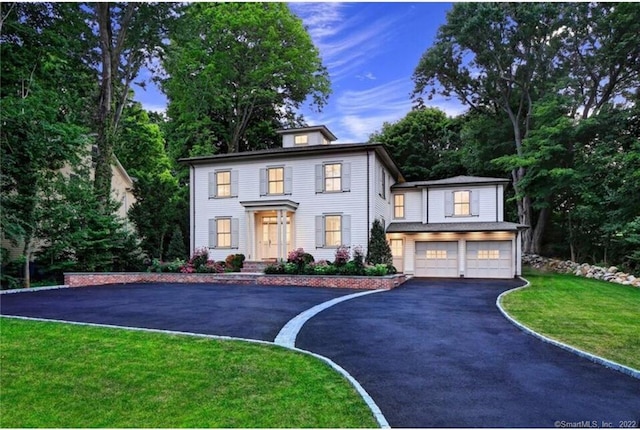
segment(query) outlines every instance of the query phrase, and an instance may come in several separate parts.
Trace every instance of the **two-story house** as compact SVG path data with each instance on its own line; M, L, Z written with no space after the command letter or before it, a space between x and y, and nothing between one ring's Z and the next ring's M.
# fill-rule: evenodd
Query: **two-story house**
M335 144L336 137L324 126L279 130L283 140L283 148L190 158L182 160L190 166L190 204L191 252L200 247L208 247L211 259L222 260L230 253L244 253L248 261L269 261L284 259L292 249L303 248L317 259L333 260L337 246L362 246L365 252L373 220L380 219L386 227L396 267L401 271L418 276L473 277L511 277L520 274L519 225L503 221L503 187L509 181L502 179L460 177L441 181L407 182L382 144Z

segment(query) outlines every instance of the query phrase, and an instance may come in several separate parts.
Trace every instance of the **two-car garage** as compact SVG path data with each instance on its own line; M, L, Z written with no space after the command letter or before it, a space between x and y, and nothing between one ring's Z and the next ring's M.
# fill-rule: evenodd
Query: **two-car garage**
M457 240L453 241L415 241L415 276L424 277L458 277L462 275L467 278L514 278L514 254L512 250L513 244L511 240L493 240L489 241L467 240Z

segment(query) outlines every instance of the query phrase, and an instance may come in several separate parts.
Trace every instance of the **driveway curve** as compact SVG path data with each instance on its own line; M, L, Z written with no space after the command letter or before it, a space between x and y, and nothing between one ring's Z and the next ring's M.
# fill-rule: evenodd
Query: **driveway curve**
M523 284L514 280L507 281L414 279L397 289L345 302L324 311L308 322L298 335L296 346L326 356L350 372L376 401L392 427L602 427L607 425L618 427L625 422L640 424L640 380L606 368L529 336L512 325L500 313L495 304L498 294Z
M127 284L58 289L14 294L3 294L0 300L0 313L6 315L165 330L253 339L273 342L282 327L290 320L307 309L337 297L353 294L354 290L288 286L274 287L210 284Z

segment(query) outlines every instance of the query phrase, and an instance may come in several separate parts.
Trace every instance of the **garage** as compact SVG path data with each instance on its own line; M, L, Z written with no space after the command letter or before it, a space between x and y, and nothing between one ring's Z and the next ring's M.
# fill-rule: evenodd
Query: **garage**
M466 246L466 266L465 277L472 278L513 278L514 274L512 266L512 241L467 241Z
M415 276L432 277L459 277L458 264L458 241L452 241L450 242L416 242L415 267Z

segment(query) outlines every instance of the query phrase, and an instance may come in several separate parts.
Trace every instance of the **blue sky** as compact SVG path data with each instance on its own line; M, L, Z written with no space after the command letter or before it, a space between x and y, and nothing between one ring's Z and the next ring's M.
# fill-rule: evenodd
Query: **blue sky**
M392 122L404 117L412 106L410 95L413 88L411 77L422 54L432 43L438 28L446 19L446 13L451 7L451 3L408 3L402 2L386 3L302 3L289 3L291 11L302 19L321 55L324 64L329 70L333 91L326 106L319 114L307 108L301 110L310 126L324 124L337 136L340 142L366 142L370 134L380 129L385 121ZM167 99L152 85L148 85L146 92L136 87L136 98L149 110L164 110ZM456 99L436 98L429 103L452 116L462 113L465 109Z

